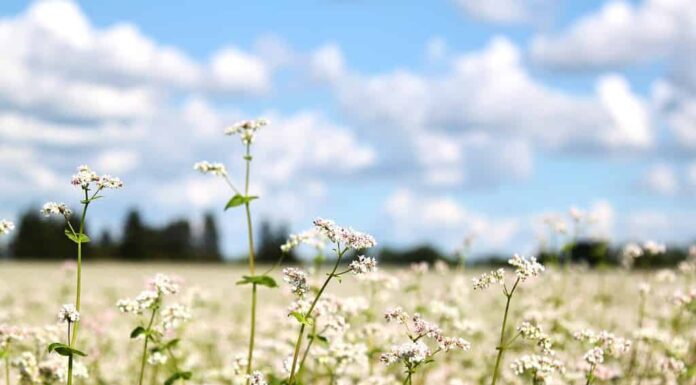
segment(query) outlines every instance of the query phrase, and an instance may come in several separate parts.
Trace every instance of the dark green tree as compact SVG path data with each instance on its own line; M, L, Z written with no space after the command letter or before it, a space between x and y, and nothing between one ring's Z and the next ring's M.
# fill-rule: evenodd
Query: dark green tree
M127 260L144 260L147 258L148 248L148 230L141 220L141 216L137 210L133 209L128 214L125 221L123 231L123 237L119 249L120 257Z

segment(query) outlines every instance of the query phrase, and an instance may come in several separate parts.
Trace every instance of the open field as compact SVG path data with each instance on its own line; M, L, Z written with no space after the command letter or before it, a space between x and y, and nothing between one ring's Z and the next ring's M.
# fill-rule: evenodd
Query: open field
M413 384L487 384L495 361L506 297L497 283L483 290L472 290L472 278L482 271L418 271L385 269L359 277L346 276L341 283L335 279L317 309L317 339L300 379L306 384L404 384L403 366L380 363L380 354L389 351L392 345L405 343L403 326L384 320L385 311L396 306L438 324L443 335L461 337L471 343L469 351L451 351L437 357L434 363L420 367L411 380ZM546 383L585 384L588 364L583 357L596 342L581 342L573 336L584 329L613 332L610 343L621 343L623 337L633 341L625 353L611 351L616 347L605 346L604 362L596 364L594 383L691 384L684 373L678 379L673 369L678 361L694 368L696 332L694 314L675 295L695 285L694 275L671 272L645 273L572 271L563 273L550 270L522 283L512 299L508 320L509 336L526 320L539 327L552 343L553 357L563 365L545 376ZM88 357L77 359L89 372L88 379L77 378L77 384L133 384L136 380L142 351L142 338L128 339L133 328L147 323L146 315L121 314L115 303L121 298L134 297L145 287L146 280L158 271L180 279L181 291L164 299L167 306L176 303L186 306L191 314L177 318L176 325L166 329L165 338L181 338L173 353L179 367L192 372L191 384L245 384L243 359L248 337L248 286L235 286L245 269L222 265L155 265L85 264L79 345ZM11 384L59 383L58 378L41 377L43 382L30 382L26 375L26 351L34 355L43 374L58 357L45 351L46 343L63 338L64 327L55 322L59 304L70 302L74 295L74 270L71 265L43 264L3 264L0 269L1 323L22 328L22 340L11 342L7 357L12 366L9 375ZM272 273L281 289L259 288L256 368L270 378L284 378L299 327L297 319L287 316L294 297L277 270ZM522 356L539 354L539 338L521 336L509 345L502 362L500 384L534 383L533 377L516 375L510 365ZM148 365L145 383L162 383L175 365L171 358L161 365ZM314 287L324 275L315 275L309 280ZM508 285L515 279L510 273Z

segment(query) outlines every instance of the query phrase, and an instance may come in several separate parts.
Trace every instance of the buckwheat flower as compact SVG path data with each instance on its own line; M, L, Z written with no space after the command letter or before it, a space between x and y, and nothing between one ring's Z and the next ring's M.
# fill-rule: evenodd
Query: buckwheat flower
M442 332L438 325L424 320L419 313L415 313L412 318L413 328L414 333L418 336L425 336L436 339L442 336Z
M168 357L160 352L158 351L153 351L149 356L147 360L147 362L151 365L155 366L162 365L166 364Z
M74 323L79 321L80 315L73 304L64 304L61 308L58 314L58 321L62 323Z
M330 240L334 243L356 250L360 250L370 248L376 246L376 241L371 235L354 230L350 228L344 228L337 225L332 220L326 220L318 217L314 222L315 227Z
M231 126L225 129L225 135L239 135L243 143L247 145L253 143L255 138L255 134L260 128L269 124L269 120L263 119L251 120L246 120L238 122Z
M136 313L136 314L140 312L140 307L138 301L130 299L122 299L117 302L117 306L119 310L123 313Z
M400 345L396 345L391 348L389 352L383 353L380 357L380 361L388 365L395 363L400 361L409 365L418 364L426 360L431 354L430 350L427 345L421 341L414 342L410 341Z
M224 177L228 174L225 166L221 163L211 163L206 161L202 161L194 164L194 169L204 174L208 173L212 174L216 176Z
M474 290L478 290L485 289L494 284L499 284L503 282L505 273L504 269L500 268L500 269L493 271L489 273L485 273L478 277L472 278Z
M158 291L147 290L142 292L134 299L137 304L137 313L141 313L146 310L152 309L155 305L159 303L160 295Z
M443 351L448 352L452 350L459 350L466 351L470 350L471 346L470 342L462 338L456 337L448 337L440 336L437 340L439 346Z
M306 273L299 269L291 267L283 268L283 280L290 285L294 294L302 298L309 290L307 282L307 278Z
M40 213L49 218L51 215L61 215L67 219L71 216L72 212L65 203L47 202L43 206Z
M676 376L679 376L687 371L685 363L681 360L671 357L663 359L660 365L661 370L665 372L671 373Z
M604 362L604 349L597 347L595 347L586 352L583 358L589 365L595 366Z
M265 377L262 373L258 371L254 371L251 375L246 375L246 379L248 379L250 385L268 385L268 384Z
M149 282L150 286L160 294L168 295L171 294L177 294L179 291L179 285L173 279L168 276L164 274L158 273Z
M120 178L111 176L107 174L102 176L101 177L97 183L97 186L101 189L105 188L114 189L118 189L123 187L123 183Z
M525 321L517 328L518 331L523 338L533 340L537 340L542 337L542 331L540 327L529 322Z
M518 375L523 375L527 373L532 375L535 384L546 384L549 379L554 372L564 372L564 366L562 362L552 356L546 355L525 355L514 361L511 365L512 370Z
M408 320L410 316L400 307L395 307L397 308L389 309L386 311L384 316L387 322L396 321L401 324L405 324Z
M78 173L73 176L71 182L74 186L79 186L84 189L88 189L91 182L99 182L100 177L86 165L82 165L78 167Z
M8 234L15 229L15 226L13 222L6 220L0 220L0 235L4 235Z
M365 257L364 255L360 255L357 259L352 262L349 266L353 274L358 275L369 273L375 271L377 268L377 262L374 258L370 257Z
M315 228L308 230L304 231L298 234L291 234L286 242L280 247L282 252L286 253L297 247L302 244L312 246L318 250L324 250L326 242L326 237L320 232Z
M646 252L652 255L657 255L664 254L666 251L666 246L663 244L658 243L653 241L648 241L644 243L643 247Z
M531 257L528 259L517 254L516 254L507 262L512 266L516 267L516 273L518 277L522 282L529 278L535 277L545 270L544 266L538 263L535 257Z
M39 376L39 370L36 358L31 352L23 352L17 360L12 363L18 369L19 379L19 384L38 384L40 379Z
M177 327L183 322L190 320L191 316L190 309L186 306L179 304L173 304L166 307L161 311L162 323L162 329L166 331L167 330L175 329Z

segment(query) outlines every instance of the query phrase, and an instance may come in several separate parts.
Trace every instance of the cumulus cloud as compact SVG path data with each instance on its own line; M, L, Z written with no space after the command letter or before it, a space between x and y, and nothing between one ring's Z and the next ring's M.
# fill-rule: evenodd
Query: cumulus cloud
M566 30L557 35L545 35L535 37L532 43L531 52L534 59L553 68L574 70L579 69L615 67L658 59L673 52L677 54L677 48L682 40L696 37L694 33L693 21L696 16L696 6L692 0L643 0L639 5L622 0L612 0L603 5L601 9L576 21Z
M546 0L453 0L456 6L468 15L474 18L490 22L504 24L515 24L530 23L538 20L548 12L554 1Z
M657 164L648 169L644 175L642 181L642 185L650 192L667 196L675 195L679 190L679 180L676 171L670 166L666 164Z
M409 189L402 188L394 191L384 202L383 209L389 221L390 227L394 231L394 235L403 239L409 239L414 242L433 241L453 247L461 242L463 238L469 234L475 234L482 249L489 250L501 249L509 245L513 238L519 234L521 224L517 218L491 218L483 214L472 212L466 209L454 198L444 195L435 196L419 194Z

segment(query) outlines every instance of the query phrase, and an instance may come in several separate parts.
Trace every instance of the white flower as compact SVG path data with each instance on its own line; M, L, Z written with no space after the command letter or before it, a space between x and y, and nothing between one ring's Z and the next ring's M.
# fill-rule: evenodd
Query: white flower
M251 375L246 375L246 379L250 380L249 383L251 385L266 385L268 384L265 377L262 373L258 371L254 371Z
M325 246L326 242L326 237L320 232L315 228L296 234L291 234L286 242L280 247L282 252L287 253L293 249L301 244L306 244L314 247L318 250L323 250Z
M90 183L95 182L99 182L100 180L99 176L86 165L82 165L78 167L78 173L73 176L71 182L74 186L79 186L84 189L89 188Z
M595 366L604 362L604 352L603 348L595 347L586 352L583 358L588 363L593 366Z
M380 361L388 365L399 361L410 364L418 364L426 360L426 359L431 353L428 347L421 340L416 342L409 342L399 345L393 346L389 352L383 353L380 357Z
M66 204L62 203L50 202L46 202L40 212L45 216L48 217L52 215L61 215L67 219L71 216L72 212L67 206Z
M168 306L161 311L162 323L162 330L170 330L178 327L180 323L190 320L191 316L190 309L186 306L178 304L173 304Z
M179 286L173 279L168 276L164 274L158 273L151 279L149 283L152 288L157 291L157 293L166 295L173 294L177 294L179 291Z
M529 278L538 276L542 272L545 270L544 266L538 263L535 257L531 257L528 259L517 254L516 254L507 262L512 266L516 267L516 273L519 279L523 281Z
M501 284L504 280L505 270L501 268L500 269L493 271L489 273L485 273L478 277L472 279L473 285L474 290L486 289L493 284Z
M168 358L167 356L158 351L156 351L149 355L148 360L147 360L149 364L155 366L159 365L163 365L167 362Z
M377 261L371 257L367 257L360 255L357 260L354 260L349 266L354 275L359 275L372 272L376 270Z
M58 321L62 323L74 323L79 321L80 315L73 304L64 304L61 308L58 314Z
M111 175L106 174L106 175L101 176L100 180L97 182L97 186L101 189L106 188L114 189L118 189L123 187L123 183L120 178L111 176Z
M519 358L512 363L511 366L516 375L523 375L526 373L531 373L536 383L544 384L549 378L554 371L564 372L564 367L562 362L549 355L526 355Z
M455 349L466 351L470 350L471 344L463 338L455 337L446 337L442 336L436 340L443 351L448 352Z
M225 135L239 135L243 143L247 145L253 143L255 138L255 134L260 128L269 124L269 120L263 119L251 120L246 120L238 122L231 126L225 129Z
M226 167L221 163L211 163L206 161L202 161L194 164L194 169L202 173L210 173L214 175L223 177L227 175Z
M377 244L375 240L371 235L354 230L350 228L344 228L337 225L332 221L320 218L316 218L314 222L315 227L330 240L334 243L357 250L359 250L373 247Z
M15 226L13 222L6 220L0 220L0 235L4 235L9 233L15 229Z
M285 282L289 284L292 288L293 293L300 297L302 297L308 292L307 277L305 273L301 270L296 268L291 267L283 268L283 278Z

